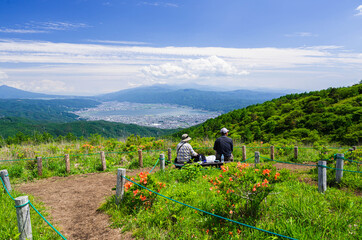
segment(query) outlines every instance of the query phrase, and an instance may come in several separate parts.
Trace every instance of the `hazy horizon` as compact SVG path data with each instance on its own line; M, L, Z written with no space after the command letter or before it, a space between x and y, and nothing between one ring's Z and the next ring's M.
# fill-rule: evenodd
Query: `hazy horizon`
M76 92L71 94L67 93L58 93L40 92L32 91L24 89L22 89L10 86L3 84L4 85L0 85L0 87L4 87L2 86L18 89L24 91L35 93L53 95L75 96L88 97L95 97L101 95L118 92L124 90L135 89L145 87L153 87L157 86L162 87L168 87L171 89L176 89L174 90L181 89L193 89L203 91L213 91L222 92L235 91L242 90L260 92L281 93L286 93L284 94L303 92L302 90L290 89L278 89L256 88L252 88L246 89L248 88L240 89L221 89L209 87L205 89L200 85L194 86L182 87L177 85L161 84L148 85L133 87L128 87L130 88L116 90L109 92L101 93L97 93L93 95L88 95L80 93L78 95Z

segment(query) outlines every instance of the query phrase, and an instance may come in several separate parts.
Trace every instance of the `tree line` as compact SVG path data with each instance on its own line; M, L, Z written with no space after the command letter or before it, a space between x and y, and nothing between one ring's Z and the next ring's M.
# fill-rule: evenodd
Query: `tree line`
M221 128L224 127L230 129L229 135L233 138L244 142L261 141L269 142L284 139L292 140L308 144L312 144L318 142L335 142L350 145L361 144L362 124L361 120L362 110L361 106L362 98L362 84L360 83L349 87L333 88L329 88L324 90L298 94L291 94L260 104L252 105L242 109L235 110L214 119L210 119L203 124L186 129L173 135L177 137L186 132L193 137L217 137Z

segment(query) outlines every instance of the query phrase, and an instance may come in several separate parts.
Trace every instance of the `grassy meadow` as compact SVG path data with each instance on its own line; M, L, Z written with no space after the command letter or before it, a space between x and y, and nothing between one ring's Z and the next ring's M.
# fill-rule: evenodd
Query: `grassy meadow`
M356 239L361 233L362 202L361 198L362 180L360 174L361 150L350 152L348 146L298 146L298 158L294 159L294 145L283 142L266 143L258 142L247 144L247 162L237 163L242 161L242 143L234 142L234 163L226 165L224 169L209 169L191 165L179 170L174 169L171 162L164 172L155 171L150 174L145 173L133 180L140 185L132 184L126 192L124 200L120 206L114 205L114 196L99 208L111 216L113 227L120 227L125 231L132 231L135 237L149 239L188 239L193 237L202 239L276 239L280 237L260 231L204 213L160 196L142 188L141 185L170 198L210 213L241 223L297 239ZM152 168L162 152L167 157L167 149L172 148L172 160L175 156L176 141L131 136L124 140L108 139L95 135L91 139L38 144L7 145L0 148L0 169L8 169L11 183L18 183L56 176L64 176L102 171L99 151L104 151L106 156L107 170L115 173L118 168L139 169L138 150L142 149L144 167ZM338 184L335 181L335 169L327 169L328 179L328 188L326 193L320 194L316 184L318 176L317 168L293 170L277 170L274 165L276 162L270 160L270 145L275 146L275 161L312 165L322 159L328 159L329 168L335 168L334 153L345 153L345 169L352 172L344 172L342 182ZM16 239L17 230L14 203L7 194L1 193L0 204L4 210L0 213L1 224L0 228L2 239ZM206 155L215 154L212 148L214 140L192 140L191 144L197 152ZM39 239L56 239L51 229L40 222L32 227ZM43 175L38 177L36 157L43 157ZM71 171L67 173L65 169L64 154L70 154ZM256 170L253 163L255 150L260 152L260 164ZM8 216L12 216L11 221L7 221ZM46 209L41 207L42 213ZM13 193L17 196L21 193Z

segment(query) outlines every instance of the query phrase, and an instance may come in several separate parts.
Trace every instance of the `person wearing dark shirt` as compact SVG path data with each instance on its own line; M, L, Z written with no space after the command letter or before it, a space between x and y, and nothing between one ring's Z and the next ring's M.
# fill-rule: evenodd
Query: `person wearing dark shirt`
M225 128L222 128L220 132L222 136L217 139L214 144L214 148L213 148L216 152L216 159L219 160L221 159L221 155L224 155L224 161L233 161L233 154L232 156L233 148L233 142L231 138L227 137L228 135L229 130Z

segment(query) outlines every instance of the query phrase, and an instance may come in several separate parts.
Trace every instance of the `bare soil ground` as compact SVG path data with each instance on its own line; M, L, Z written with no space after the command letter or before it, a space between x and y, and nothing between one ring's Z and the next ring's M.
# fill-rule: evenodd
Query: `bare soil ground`
M74 175L67 177L55 177L39 180L35 182L21 184L15 187L20 192L31 194L38 200L42 201L46 206L51 217L49 220L52 224L56 225L58 229L67 239L72 240L89 239L93 240L100 239L104 240L133 239L130 233L121 233L120 229L113 229L109 227L110 223L107 215L97 210L107 197L115 193L112 189L116 184L117 174L106 172L108 173L95 173L80 175ZM131 176L143 171L150 171L151 169L146 169L128 170L126 175Z
M297 172L309 170L315 168L314 166L308 166L289 164L281 163L277 163L273 165L278 169L288 169L294 172ZM317 186L318 184L318 182L308 177L302 177L302 176L297 179L301 182L304 182L310 185L314 185ZM308 165L313 165L313 163L308 163Z

